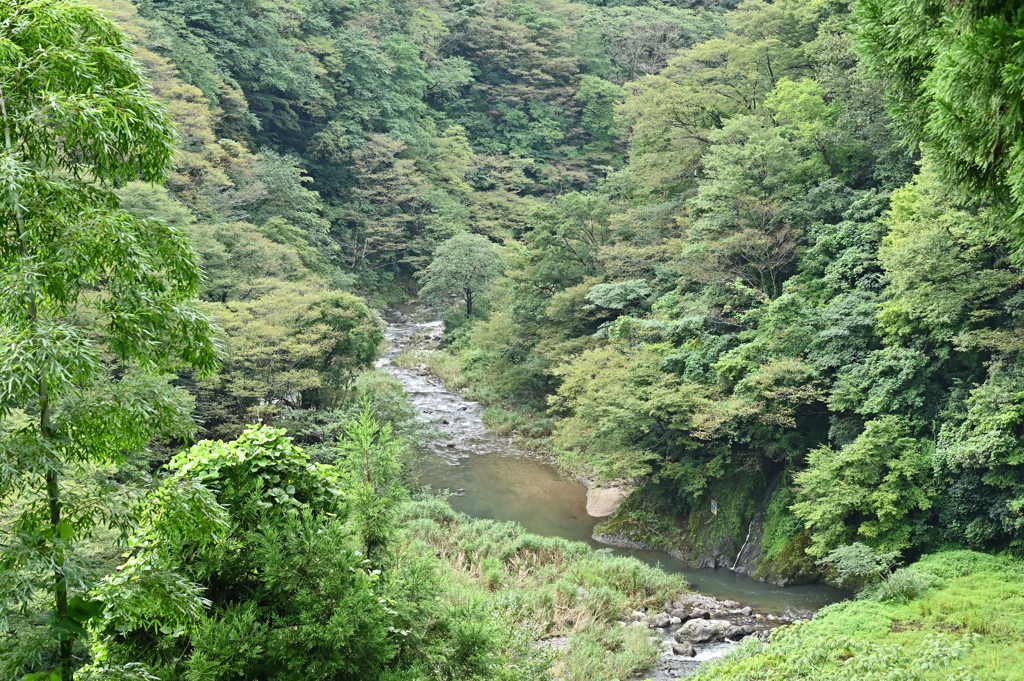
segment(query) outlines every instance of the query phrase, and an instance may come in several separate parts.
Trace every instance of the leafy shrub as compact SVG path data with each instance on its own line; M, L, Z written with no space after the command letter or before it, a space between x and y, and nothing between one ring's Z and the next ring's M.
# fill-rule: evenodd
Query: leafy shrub
M934 574L911 568L902 568L893 570L899 554L895 552L886 553L877 551L859 542L834 549L817 563L821 565L832 566L838 574L840 585L861 588L858 597L882 601L891 600L906 602L916 598L940 581Z
M881 601L892 600L900 602L906 602L916 599L926 590L936 585L938 578L931 574L910 568L899 568L884 578L877 584L866 588L859 596Z
M838 583L843 586L862 586L878 581L882 576L890 571L899 556L899 552L880 552L859 542L841 546L829 552L825 557L818 561L819 566L832 566L838 574Z

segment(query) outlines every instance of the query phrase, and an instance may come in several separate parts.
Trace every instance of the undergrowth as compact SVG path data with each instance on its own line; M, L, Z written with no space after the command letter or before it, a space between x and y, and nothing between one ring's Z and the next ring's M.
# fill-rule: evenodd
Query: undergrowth
M680 576L668 574L632 558L596 552L583 543L526 533L519 524L473 519L454 511L444 500L433 498L406 503L400 522L403 541L414 551L440 559L444 598L457 602L484 598L497 603L515 602L516 608L509 611L518 625L531 629L539 639L568 636L568 646L556 654L552 669L557 678L576 681L623 679L653 664L659 651L646 640L650 632L645 628L622 628L619 618L625 611L674 599L687 586Z
M692 681L724 681L810 679L821 681L947 681L1008 681L1024 679L1024 561L969 551L953 551L926 556L906 570L915 576L915 588L900 591L899 598L880 600L865 598L836 604L822 610L811 623L781 629L767 646L751 640L721 661L704 666ZM917 588L926 581L931 587Z

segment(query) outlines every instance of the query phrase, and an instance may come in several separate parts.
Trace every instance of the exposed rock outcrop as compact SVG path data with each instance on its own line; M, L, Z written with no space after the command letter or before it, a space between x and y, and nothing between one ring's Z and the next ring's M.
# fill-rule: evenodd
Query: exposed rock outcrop
M757 568L757 564L761 553L761 544L764 534L764 521L768 506L783 476L781 470L773 479L765 493L764 497L756 509L749 524L747 536L736 557L731 569L744 574L753 575Z

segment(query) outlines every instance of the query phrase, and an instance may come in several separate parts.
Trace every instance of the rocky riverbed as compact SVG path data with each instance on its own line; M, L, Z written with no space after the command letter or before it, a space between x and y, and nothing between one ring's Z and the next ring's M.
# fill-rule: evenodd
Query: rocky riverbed
M655 666L634 678L658 681L682 678L693 674L702 663L723 655L733 646L752 636L766 641L771 629L802 619L810 619L812 612L784 615L755 613L752 608L730 600L723 601L699 594L681 594L674 602L666 602L659 608L632 611L621 618L620 625L626 627L644 627L652 630L651 641L661 648L662 652Z

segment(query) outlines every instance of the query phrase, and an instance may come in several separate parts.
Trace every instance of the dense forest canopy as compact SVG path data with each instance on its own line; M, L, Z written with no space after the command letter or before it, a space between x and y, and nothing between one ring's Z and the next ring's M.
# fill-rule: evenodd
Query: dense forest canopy
M1024 548L1024 101L1021 2L917 0L606 0L137 0L8 0L0 4L0 186L0 678L62 678L205 679L548 679L552 661L530 646L539 635L587 621L605 625L573 651L567 679L631 673L633 667L603 667L645 643L609 624L630 598L661 602L672 588L663 574L461 520L436 499L411 503L429 434L394 381L373 369L385 338L376 308L419 297L444 315L446 349L421 359L487 407L488 424L518 436L578 478L635 490L601 530L670 549L703 564L733 565L758 506L764 519L756 576L788 582L835 578L824 558L849 545L907 559L962 548L1019 557ZM544 589L488 600L522 567L531 555ZM477 544L477 556L448 576L451 531Z

